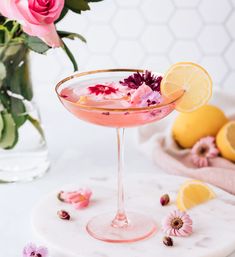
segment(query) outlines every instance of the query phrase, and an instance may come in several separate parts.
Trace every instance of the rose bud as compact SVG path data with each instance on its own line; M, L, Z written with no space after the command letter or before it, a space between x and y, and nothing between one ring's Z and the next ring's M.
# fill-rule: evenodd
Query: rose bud
M57 216L58 215L60 219L66 220L70 220L70 216L68 212L64 210L61 210L57 212Z
M171 237L164 237L163 239L163 243L167 246L173 246L173 241Z
M163 206L167 205L170 201L169 195L167 194L163 194L165 195L161 196L160 201L161 205Z

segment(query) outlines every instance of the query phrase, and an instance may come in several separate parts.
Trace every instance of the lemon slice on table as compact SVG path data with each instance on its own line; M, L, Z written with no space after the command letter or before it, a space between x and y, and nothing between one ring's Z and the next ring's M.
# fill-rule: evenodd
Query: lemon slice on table
M204 183L198 180L190 180L188 181L187 181L181 186L177 196L176 203L179 210L184 211L193 207L200 204L215 198L215 193Z
M235 121L230 121L221 128L216 137L216 142L217 146L219 149L222 156L227 159L235 162Z
M183 112L191 112L197 109L207 103L211 96L212 92L212 80L209 74L204 68L197 64L189 62L180 62L171 66L169 70L165 74L161 83L161 92L165 97L170 98L180 92L184 91L183 95L176 104L176 110Z

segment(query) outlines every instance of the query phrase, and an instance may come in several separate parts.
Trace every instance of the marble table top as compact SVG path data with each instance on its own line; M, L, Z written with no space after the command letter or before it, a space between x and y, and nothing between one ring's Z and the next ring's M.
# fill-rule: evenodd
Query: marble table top
M92 238L86 233L85 226L89 219L97 214L115 209L116 199L116 182L113 177L108 176L90 175L88 180L78 180L76 184L61 187L45 196L37 203L32 214L32 224L34 232L39 242L48 246L51 252L51 257L118 257L122 256L139 257L145 256L152 257L160 256L173 257L179 256L202 257L225 257L232 253L235 248L235 201L234 197L223 191L213 187L217 197L209 202L201 205L188 211L193 220L194 232L190 237L184 238L174 238L174 247L166 247L162 242L163 233L160 228L160 224L163 217L168 213L175 208L174 202L178 188L186 179L185 178L159 174L147 174L142 172L134 174L126 175L125 179L126 189L126 204L128 210L135 210L152 216L155 220L158 226L158 232L152 237L146 240L134 243L124 244L117 244L105 243ZM88 186L93 189L94 195L93 200L88 208L78 211L71 206L57 200L56 194L60 189L69 190L83 186ZM72 221L66 222L59 219L56 214L58 209L65 209L69 211L72 217ZM163 193L168 193L171 198L171 205L163 207L159 204L159 198Z
M96 126L76 120L73 116L68 114L56 97L53 90L48 90L46 95L42 87L37 87L39 95L42 100L40 104L50 153L51 165L50 171L42 178L29 183L1 184L0 189L0 207L1 211L0 216L0 247L1 251L0 256L12 257L21 256L22 250L25 245L30 242L37 242L30 225L30 219L32 210L39 201L53 191L57 189L61 189L65 184L69 184L83 180L90 177L103 178L111 176L116 177L116 171L115 167L116 159L116 137L115 130ZM165 173L142 153L136 147L134 138L135 130L129 128L126 132L126 147L125 151L126 161L126 167L125 174L129 174L135 176L144 172L147 177ZM234 209L229 206L227 211L230 212ZM50 105L45 104L45 95L47 100ZM156 244L159 248L159 242L156 237ZM226 254L221 253L223 257L227 257ZM235 253L228 256L235 257ZM113 188L116 188L116 181L114 184ZM174 176L169 179L174 181ZM157 221L159 222L159 216L157 215ZM61 257L58 255L49 257ZM127 186L127 193L130 192ZM141 202L139 206L143 206Z

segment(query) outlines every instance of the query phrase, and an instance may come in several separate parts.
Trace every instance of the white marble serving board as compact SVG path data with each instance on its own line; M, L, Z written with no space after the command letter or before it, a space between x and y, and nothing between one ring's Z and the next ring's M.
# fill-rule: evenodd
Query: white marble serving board
M116 182L113 177L92 177L85 181L78 181L75 186L66 186L55 191L47 196L38 203L32 214L32 224L33 230L40 242L48 247L52 257L122 257L126 256L131 257L164 257L184 257L188 256L193 257L224 257L235 251L235 197L219 189L213 187L216 194L217 198L207 203L196 207L188 211L193 220L194 232L190 237L184 238L174 237L174 247L166 247L162 242L163 233L160 228L161 221L165 215L175 208L174 202L178 188L186 179L181 177L177 177L165 175L153 175L137 174L125 177L126 193L126 205L128 210L133 210L151 215L155 219L158 226L158 231L154 236L146 240L134 243L122 244L105 243L92 238L87 233L85 227L88 220L95 215L112 210L115 211L116 199ZM87 186L91 188L93 192L92 202L88 208L77 211L70 205L61 202L57 200L56 195L59 190L70 190L83 187ZM72 219L69 221L60 220L57 216L57 210L64 209L70 212ZM170 195L172 202L169 206L162 207L159 202L160 196L166 193Z

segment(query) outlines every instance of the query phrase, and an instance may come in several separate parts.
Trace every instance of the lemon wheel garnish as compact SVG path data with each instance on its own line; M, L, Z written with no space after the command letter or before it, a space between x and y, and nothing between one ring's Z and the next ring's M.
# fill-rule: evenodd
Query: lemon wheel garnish
M177 196L176 203L179 210L184 211L193 207L200 204L215 198L215 193L204 183L198 180L190 180L186 182L181 186Z
M212 92L212 80L209 74L204 68L197 64L189 62L180 62L171 66L169 70L165 74L161 83L161 92L165 97L170 98L178 92L184 91L183 95L176 104L176 110L183 112L191 112L197 109L207 103L211 96Z

